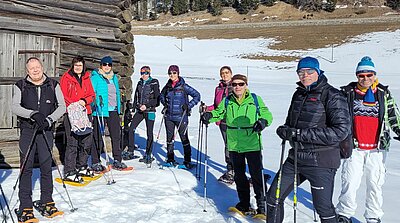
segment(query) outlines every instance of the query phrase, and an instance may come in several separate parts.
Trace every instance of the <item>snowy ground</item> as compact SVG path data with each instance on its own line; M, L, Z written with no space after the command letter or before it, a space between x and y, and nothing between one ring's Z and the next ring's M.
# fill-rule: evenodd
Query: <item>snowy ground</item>
M320 58L321 69L325 71L330 83L337 87L356 80L354 72L357 63L363 55L370 55L376 64L379 80L384 84L389 84L394 97L400 99L400 91L398 62L400 58L400 30L393 32L382 32L359 36L348 43L333 49L333 60L331 47L316 50L288 52L269 50L268 46L274 39L228 40L207 40L183 39L183 51L178 50L181 46L181 40L168 37L135 36L136 58L136 72L143 65L150 65L152 69L152 76L158 79L163 87L167 80L167 69L170 64L178 64L187 83L198 89L202 96L202 101L211 104L215 87L219 79L218 69L224 65L230 65L235 73L249 74L249 89L262 97L274 116L273 124L263 132L264 160L265 172L274 176L279 164L280 150L280 140L274 130L284 122L292 93L296 87L297 76L294 71L296 63L278 63L241 59L239 55L261 53L271 55L284 54L288 55L315 56ZM126 162L136 170L128 173L112 172L117 184L107 185L104 179L100 179L83 188L67 187L73 203L78 210L72 213L65 191L60 184L55 184L53 197L58 207L66 212L64 216L51 220L39 218L44 222L246 222L241 218L228 214L227 209L238 201L234 185L229 187L216 181L225 168L222 140L218 129L213 123L208 129L208 163L206 212L204 212L204 166L202 165L201 181L196 180L195 172L175 169L160 169L155 163L150 170L136 160ZM400 182L400 163L399 142L393 141L387 161L387 178L384 187L384 207L385 215L382 222L397 222L397 203L399 199L398 186ZM313 222L313 210L309 185L306 183L299 188L298 222ZM10 198L19 170L0 170L0 180L8 200ZM190 121L189 133L191 140L193 161L196 161L199 113L194 108ZM165 130L162 126L160 137L155 147L157 162L165 159ZM358 205L356 219L363 222L365 187L363 182L358 194ZM292 200L290 196L286 201L285 222L293 222ZM34 171L33 199L39 199L39 170ZM145 144L144 123L139 128L136 143L143 148ZM336 204L340 189L340 169L336 178L334 198ZM178 161L182 161L182 147L179 142L175 144ZM154 131L156 135L160 127L161 116L158 112ZM18 206L17 189L11 202L11 208ZM136 73L133 77L135 84L140 75ZM53 176L58 177L57 169L53 169Z

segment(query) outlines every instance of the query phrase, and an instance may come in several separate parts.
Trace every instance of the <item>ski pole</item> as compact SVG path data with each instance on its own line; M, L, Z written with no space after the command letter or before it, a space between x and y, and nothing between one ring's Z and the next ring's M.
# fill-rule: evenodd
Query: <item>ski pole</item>
M165 114L165 112L162 117L162 118L158 132L156 137L156 141L154 143L154 139L152 143L152 148L153 148L151 153L151 157L154 157L154 154L153 154L155 150L154 147L155 144L159 142L158 141L160 137L161 129L164 122ZM151 162L150 164L150 169L151 167Z
M103 100L101 95L99 95L100 104L101 110L100 108L101 114L101 123L100 122L99 125L101 124L102 127L101 130L103 131L101 132L104 149L105 153L106 161L106 165L110 170L110 178L107 183L109 185L116 183L113 177L112 170L108 153L106 144L105 135L105 127L104 116L102 110L103 104Z
M198 141L197 146L196 163L196 172L195 177L199 179L197 180L200 180L200 172L198 172L199 168L197 167L202 163L200 162L199 161L199 155L201 159L201 153L200 155L202 148L202 140L203 134L202 136L203 125L200 117L198 133Z
M63 178L59 167L57 163L49 143L45 130L43 130L42 133L44 137L45 142L48 150L51 156L54 163L56 164L57 170L60 176L62 183L63 187L65 190L70 203L71 209L71 210L69 211L74 212L79 209L74 207L68 191L66 187L66 185Z
M36 135L38 127L39 126L35 125L32 136L31 141L30 141L28 146L28 150L25 156L23 164L22 164L20 172L16 181L13 187L13 191L11 196L10 199L10 204L12 200L12 199L19 181L25 169L26 165L27 162L32 150L33 145ZM22 155L22 150L21 153Z
M296 141L294 144L294 192L293 201L294 219L294 223L298 222L297 221L297 187L297 176L298 172L297 167L297 155L298 147Z
M207 153L208 145L207 147L208 141L208 126L206 123L205 144L205 154L204 163L205 167L204 176L204 205L203 212L207 212L206 208L207 198L207 180L208 162Z
M180 128L183 122L185 116L187 112L185 109L182 115L182 117L174 133L173 141L174 140L175 140L176 135L177 135Z
M315 208L313 208L314 220L314 222L318 222Z
M6 197L1 184L0 183L0 188L5 204L9 213L13 223L15 223L15 222L12 216L12 212L11 211L8 203L6 199ZM4 210L2 205L1 204L2 212L4 217L4 221L7 222L7 216Z
M281 146L282 150L280 160L280 165L278 177L277 183L276 194L275 206L274 217L274 221L272 222L276 223L277 217L278 208L280 197L280 193L282 176L283 160L284 160L285 148L286 140L282 140Z

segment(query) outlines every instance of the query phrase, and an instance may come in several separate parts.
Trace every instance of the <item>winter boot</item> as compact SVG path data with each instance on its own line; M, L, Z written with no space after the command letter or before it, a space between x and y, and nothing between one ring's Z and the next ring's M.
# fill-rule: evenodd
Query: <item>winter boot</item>
M100 163L95 163L94 165L93 163L91 169L95 172L93 173L99 174L106 170L106 167L104 166Z
M381 223L381 220L378 218L367 218L366 221L368 223Z
M91 168L84 166L83 166L79 168L78 171L77 175L81 176L82 177L92 177L94 176L94 172Z
M235 205L236 209L243 213L243 215L253 215L257 212L255 210L250 207L250 205L244 205L243 203L239 202L236 206Z
M219 181L223 182L227 184L232 185L234 182L234 174L233 170L229 170L223 174L218 180Z
M183 164L183 168L181 169L184 169L189 170L193 168L195 166L189 161L184 161Z
M127 165L117 160L115 160L113 164L113 169L119 170L123 170L127 168Z
M79 183L83 183L84 181L80 175L78 175L77 171L73 170L74 171L67 172L64 176L64 181L67 181Z
M152 157L150 156L152 155L146 155L144 156L142 157L144 158L139 159L139 162L144 162L142 163L148 164L152 163L155 159Z
M178 163L173 159L167 159L163 165L165 167L174 167L178 165Z
M347 217L342 215L338 215L338 222L341 223L352 223L352 220L351 219Z
M33 205L38 212L43 216L47 218L52 218L59 215L63 215L65 213L63 212L58 210L55 206L55 202L50 202L43 204L39 202L41 201L35 201L34 200Z
M35 218L35 217L33 213L33 209L31 208L26 208L22 210L15 209L15 214L16 212L17 218L19 223L28 223L39 222L39 219Z

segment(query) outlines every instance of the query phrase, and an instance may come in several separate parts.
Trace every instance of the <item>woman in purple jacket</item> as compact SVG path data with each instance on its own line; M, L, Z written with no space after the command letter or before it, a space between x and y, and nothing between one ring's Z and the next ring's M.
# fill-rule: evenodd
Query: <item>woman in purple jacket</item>
M232 91L231 83L232 73L232 69L228 66L224 66L220 68L220 75L221 79L220 82L215 89L214 105L207 106L206 110L211 111L218 106L222 99L229 95ZM229 157L229 154L227 148L227 138L226 133L227 127L224 119L219 122L215 123L219 126L222 137L224 141L225 149L225 161L227 165L227 171L217 180L224 182L228 184L234 184L234 175L232 163Z

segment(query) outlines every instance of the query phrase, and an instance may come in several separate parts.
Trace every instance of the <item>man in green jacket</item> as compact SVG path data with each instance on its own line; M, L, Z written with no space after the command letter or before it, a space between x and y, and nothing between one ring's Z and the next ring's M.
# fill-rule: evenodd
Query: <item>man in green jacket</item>
M249 92L247 85L247 77L240 74L236 74L232 78L233 93L223 99L217 108L211 112L207 112L202 115L202 120L204 124L221 120L225 118L227 126L227 144L230 157L232 161L235 174L234 178L236 185L239 201L235 208L244 213L252 211L250 204L250 187L248 179L245 174L246 172L246 158L252 180L254 191L256 195L257 207L257 214L265 214L265 202L264 198L262 172L263 168L262 159L262 146L261 131L272 123L272 115L260 97Z

